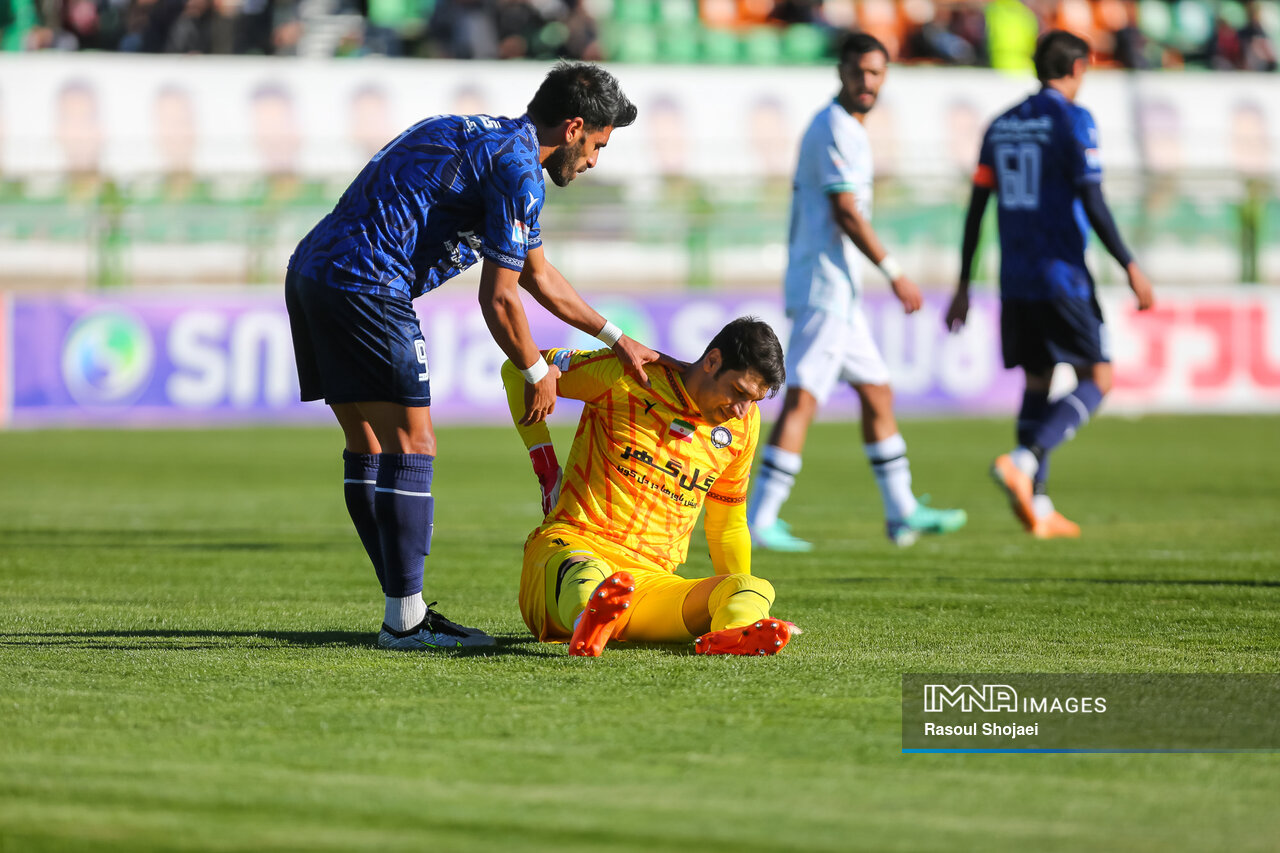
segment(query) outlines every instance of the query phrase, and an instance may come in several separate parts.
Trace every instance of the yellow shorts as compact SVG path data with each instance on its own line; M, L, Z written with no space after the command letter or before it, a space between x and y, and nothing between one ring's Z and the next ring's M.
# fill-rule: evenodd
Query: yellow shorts
M607 564L606 574L624 570L632 574L636 584L631 606L621 617L613 633L615 640L644 642L687 642L711 629L707 602L712 590L723 578L686 579L650 562L639 560L635 554L613 543L588 536L567 525L554 525L529 537L525 547L519 603L524 622L541 642L565 642L571 637L573 627L560 625L555 601L556 585L560 564L574 556L594 558Z

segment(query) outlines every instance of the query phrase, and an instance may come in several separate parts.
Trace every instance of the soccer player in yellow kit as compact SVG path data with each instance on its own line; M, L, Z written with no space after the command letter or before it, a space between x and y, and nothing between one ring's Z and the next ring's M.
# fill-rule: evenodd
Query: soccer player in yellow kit
M519 602L525 623L541 642L569 641L571 655L598 656L610 639L650 642L695 642L695 652L706 654L772 654L783 648L797 628L768 614L775 597L771 584L750 574L751 543L745 513L748 480L759 433L758 401L775 393L785 380L783 350L769 325L746 316L730 322L714 337L698 361L680 368L650 363L646 368L652 387L646 388L624 372L608 350L592 352L554 349L543 354L553 370L559 369L557 395L585 402L567 464L560 470L545 422L522 423L524 382L510 361L502 369L512 414L543 488L545 519L526 541ZM705 530L715 575L705 579L685 579L673 574L686 557L692 530L705 502Z

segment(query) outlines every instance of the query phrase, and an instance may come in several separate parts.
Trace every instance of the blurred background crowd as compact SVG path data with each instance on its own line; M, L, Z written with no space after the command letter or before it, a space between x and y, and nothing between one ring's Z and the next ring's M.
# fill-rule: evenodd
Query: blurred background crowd
M573 58L627 62L734 64L806 64L827 61L837 34L854 27L878 35L896 62L1024 69L1036 34L1054 26L1069 29L1088 38L1101 65L1137 69L1197 67L1219 70L1275 71L1277 65L1275 41L1280 31L1280 4L1271 0L821 0L0 0L0 40L8 51L114 51L132 53L346 56L372 55L462 59Z

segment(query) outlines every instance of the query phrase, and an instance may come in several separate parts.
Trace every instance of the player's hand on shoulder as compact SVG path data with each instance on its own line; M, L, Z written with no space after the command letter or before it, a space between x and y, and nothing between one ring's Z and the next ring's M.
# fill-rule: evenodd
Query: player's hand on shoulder
M650 380L644 368L646 364L659 361L660 357L659 353L625 335L623 335L612 347L615 356L621 363L625 371L646 388L650 387Z
M917 285L905 275L901 275L890 283L894 293L901 303L906 314L911 314L919 310L923 304L923 297Z
M945 319L946 328L952 333L958 333L966 323L969 309L969 296L967 287L962 286L957 288L948 308Z
M1150 309L1154 303L1153 288L1148 278L1135 261L1131 261L1126 270L1128 274L1130 287L1137 299L1137 309L1142 312Z
M549 363L547 374L535 384L526 383L524 391L525 405L525 412L520 421L520 425L530 425L544 421L554 410L556 402L557 384L561 372L557 366Z

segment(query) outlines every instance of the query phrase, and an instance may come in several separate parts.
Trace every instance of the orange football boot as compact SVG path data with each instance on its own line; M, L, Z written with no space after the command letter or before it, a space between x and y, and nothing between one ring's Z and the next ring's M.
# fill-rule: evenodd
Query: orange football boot
M1034 536L1040 539L1063 538L1077 538L1081 535L1079 525L1067 519L1055 510L1046 516L1036 519L1031 531Z
M1033 480L1014 464L1010 454L1003 454L993 461L990 472L993 479L1007 494L1012 509L1027 530L1033 530L1036 522L1033 506Z
M789 641L792 635L800 633L799 629L787 622L776 619L765 619L744 627L725 629L704 634L695 640L695 653L709 655L772 655L782 650Z
M595 657L600 655L612 634L618 619L630 605L635 588L633 576L625 571L620 571L603 580L592 593L572 635L569 645L569 655Z

